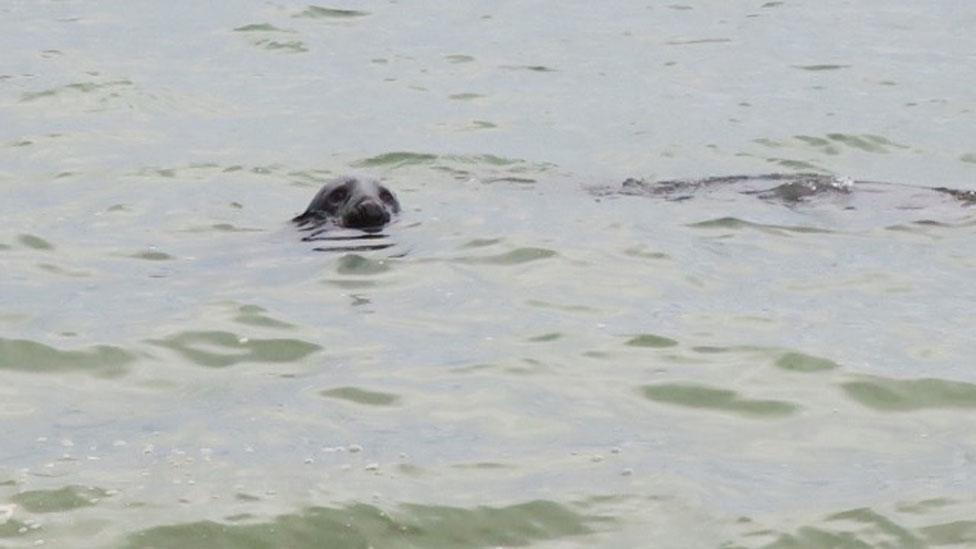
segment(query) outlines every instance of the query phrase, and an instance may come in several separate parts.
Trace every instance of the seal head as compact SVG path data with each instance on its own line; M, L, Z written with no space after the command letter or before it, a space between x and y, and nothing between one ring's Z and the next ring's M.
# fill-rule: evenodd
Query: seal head
M375 179L349 176L343 176L327 182L315 196L304 213L291 220L301 226L310 225L319 226L330 223L340 227L369 230L378 229L390 222L400 210L398 200L392 192Z

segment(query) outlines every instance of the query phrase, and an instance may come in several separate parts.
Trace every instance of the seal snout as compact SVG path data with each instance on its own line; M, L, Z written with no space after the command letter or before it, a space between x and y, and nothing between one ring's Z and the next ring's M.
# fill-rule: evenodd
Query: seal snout
M384 225L389 222L391 217L389 212L385 205L374 199L370 198L364 198L347 212L343 219L343 225L353 228L376 227Z

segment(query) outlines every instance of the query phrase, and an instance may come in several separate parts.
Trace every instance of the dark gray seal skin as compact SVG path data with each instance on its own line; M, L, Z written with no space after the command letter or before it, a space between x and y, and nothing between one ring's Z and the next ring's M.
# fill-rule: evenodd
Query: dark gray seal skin
M976 205L976 191L962 190L940 187L925 187L873 181L864 181L813 173L781 174L772 174L720 176L699 179L648 181L633 178L625 180L619 187L601 187L591 188L591 192L597 196L626 195L654 196L669 201L685 201L700 195L723 191L727 192L731 189L740 194L754 196L763 200L793 206L819 198L850 195L860 192L882 192L886 188L892 190L900 189L930 193L934 196L950 197L965 206Z
M314 197L304 213L292 219L300 228L315 229L334 227L360 229L368 231L377 231L390 222L400 211L400 205L394 194L377 180L370 178L350 176L342 176L327 182Z
M962 190L943 187L934 187L932 190L949 195L967 205L971 205L976 204L976 191L970 190Z

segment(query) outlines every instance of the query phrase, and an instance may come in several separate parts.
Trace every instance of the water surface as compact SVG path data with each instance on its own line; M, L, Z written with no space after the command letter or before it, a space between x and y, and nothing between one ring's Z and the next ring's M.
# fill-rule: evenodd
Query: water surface
M845 200L819 200L793 207L730 193L677 202L589 191L625 180L805 170L900 184L976 189L975 93L971 83L976 8L965 2L580 2L188 3L128 2L123 9L76 0L0 4L0 374L0 547L595 547L926 547L976 544L976 375L972 370L976 214L961 204L922 199L904 210L905 187L859 187L854 211ZM320 252L287 223L329 177L353 171L381 177L398 193L405 214L379 237L383 248Z

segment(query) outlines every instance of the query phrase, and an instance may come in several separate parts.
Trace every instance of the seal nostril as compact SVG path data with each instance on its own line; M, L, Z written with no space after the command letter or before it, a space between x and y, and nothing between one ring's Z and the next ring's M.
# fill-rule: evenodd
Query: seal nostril
M352 227L366 227L382 225L386 223L390 220L390 215L386 208L374 201L364 201L357 205L344 220L346 225Z

